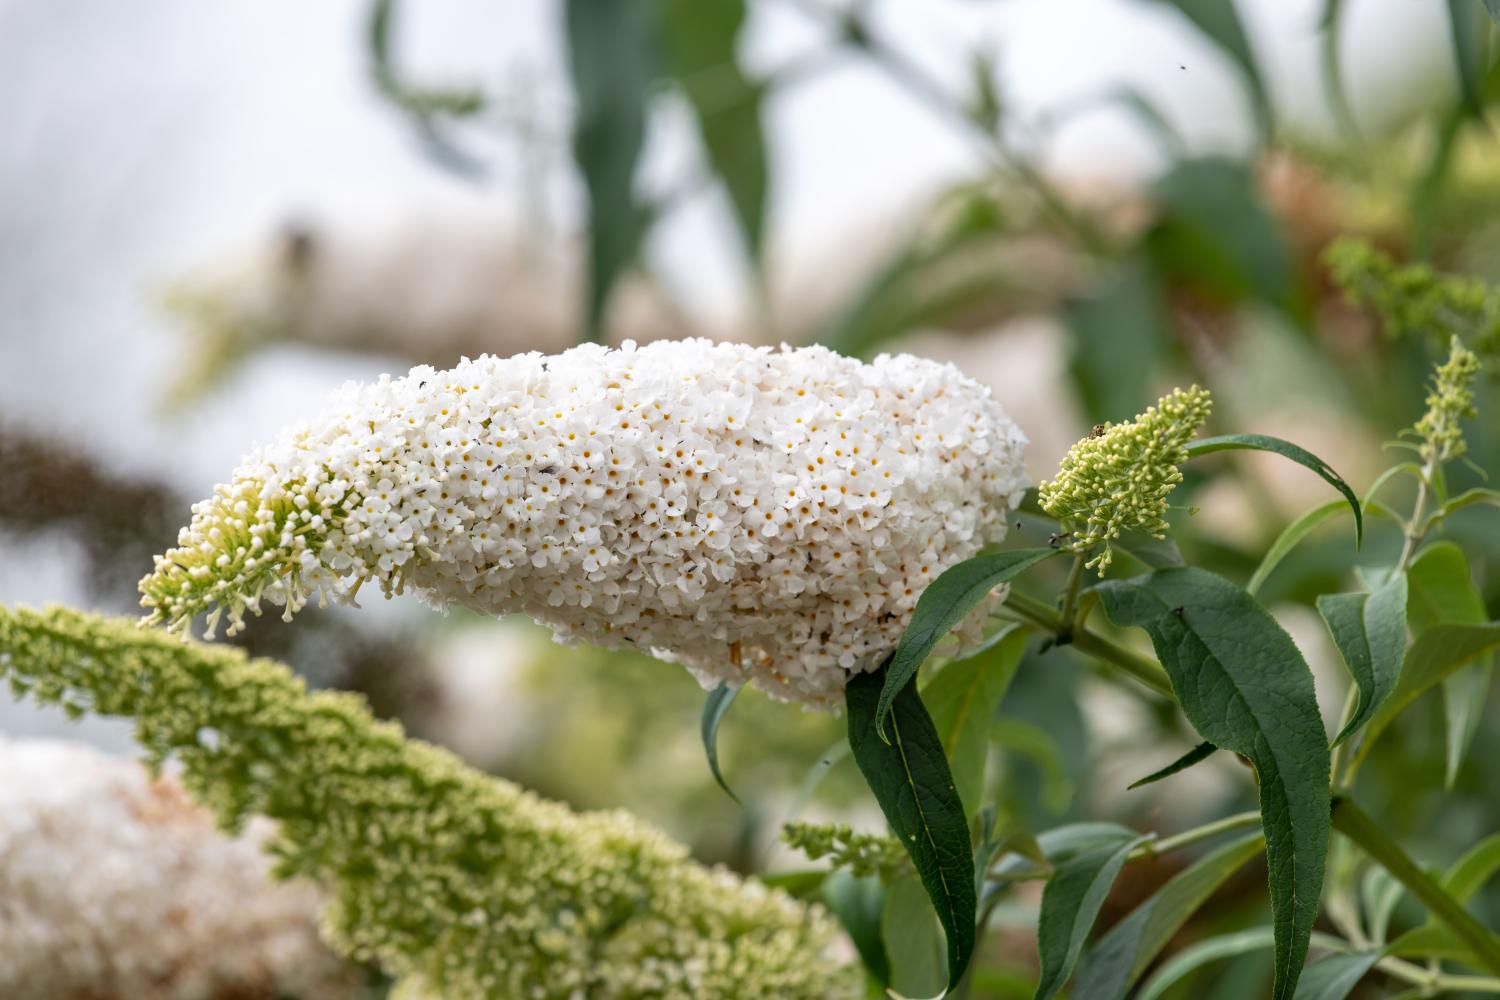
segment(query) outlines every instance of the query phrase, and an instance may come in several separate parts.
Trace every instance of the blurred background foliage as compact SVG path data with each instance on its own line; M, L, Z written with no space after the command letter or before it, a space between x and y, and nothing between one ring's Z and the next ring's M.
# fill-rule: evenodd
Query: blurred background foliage
M1096 423L1132 416L1172 385L1205 384L1219 401L1207 433L1276 433L1323 455L1360 489L1395 458L1379 449L1421 413L1425 379L1453 333L1494 343L1500 302L1483 282L1500 281L1500 150L1492 130L1500 80L1491 23L1480 0L1447 0L1435 58L1448 78L1401 114L1377 115L1348 83L1345 1L1321 0L1306 37L1318 50L1316 88L1276 87L1241 6L1227 0L1139 1L1183 22L1225 62L1249 109L1250 140L1237 150L1203 149L1154 92L1126 83L1037 114L1017 110L992 47L950 39L963 71L934 74L867 0L558 0L572 117L561 132L531 114L521 94L406 64L406 23L417 5L376 0L361 12L369 86L398 113L433 170L476 183L491 170L490 133L505 131L539 172L561 155L581 190L585 223L569 233L521 186L521 225L420 230L292 222L251 251L183 269L158 298L180 329L180 357L157 402L188 425L258 354L288 343L372 359L383 367L670 335L826 345L860 357L901 349L948 359L990 385L1033 438L1033 475L1047 477L1064 448ZM743 694L720 729L720 759L743 808L713 784L698 735L703 694L684 672L637 655L557 647L526 622L433 617L402 605L371 623L330 610L235 638L328 684L367 691L379 712L497 772L581 807L622 806L663 825L705 857L751 872L799 872L809 863L776 843L782 822L825 818L879 832L879 817L840 747L842 722ZM1065 649L1028 648L988 733L999 828L1035 832L1068 820L1107 818L1167 833L1253 804L1232 760L1215 760L1141 792L1124 788L1192 745L1181 721L1100 683ZM779 191L771 103L849 63L871 68L974 149L973 168L926 193L894 192L810 274L787 275L770 260ZM60 538L81 553L89 601L114 611L134 605L134 582L187 518L188 498L177 486L113 469L83 447L9 417L0 397L0 539ZM1500 825L1500 789L1487 768L1500 752L1500 732L1474 710L1441 824L1431 824L1453 757L1437 696L1400 718L1362 773L1361 795L1425 861L1445 862ZM1195 463L1175 497L1179 544L1191 561L1243 582L1287 524L1328 497L1314 476L1265 456L1239 455ZM1337 699L1340 667L1310 601L1394 557L1400 532L1377 517L1356 557L1348 519L1331 518L1265 580L1260 591L1318 671L1320 695ZM652 233L706 192L730 222L716 234L743 263L747 306L733 321L705 320L651 264ZM1053 172L1045 153L1050 138L1103 108L1127 115L1153 143L1158 165L1144 181ZM973 996L1029 996L1036 966L1029 927L1038 899L1023 886L998 905ZM885 950L905 983L920 985L932 942L922 895L895 886L884 897ZM1263 875L1252 867L1230 881L1170 950L1263 920ZM1491 617L1500 607L1495 514L1478 506L1453 517L1445 535L1462 546ZM1201 967L1169 996L1264 996L1269 965L1254 954ZM802 47L771 69L744 56L746 28L757 15L796 19ZM1181 866L1166 858L1128 868L1099 923L1106 928ZM1500 470L1497 381L1486 380L1468 439L1475 467ZM663 114L688 122L691 141L666 181L646 163ZM1390 290L1432 289L1419 315L1391 315ZM1044 544L1047 527L1021 513L1017 544ZM1500 920L1500 893L1478 899L1482 917ZM1481 281L1445 295L1440 272ZM1483 671L1470 700L1494 708ZM1325 128L1308 128L1307 104L1324 108ZM1328 251L1345 234L1367 242Z

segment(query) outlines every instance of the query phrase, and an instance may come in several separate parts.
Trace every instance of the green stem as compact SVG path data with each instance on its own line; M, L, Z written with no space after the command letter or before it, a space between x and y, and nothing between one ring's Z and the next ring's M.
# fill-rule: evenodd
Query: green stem
M1195 844L1233 830L1260 826L1262 822L1261 813L1257 810L1235 814L1158 841L1145 843L1131 852L1127 860L1151 857Z
M1418 482L1418 490L1414 503L1411 519L1406 525L1402 552L1395 568L1392 572L1392 578L1407 568L1416 549L1425 535L1427 527L1423 520L1431 479L1436 473L1437 460L1428 456Z
M1077 553L1066 582L1060 617L1062 624L1062 633L1071 634L1078 617L1077 599L1084 575L1087 558L1084 553Z
M1349 797L1338 797L1332 806L1332 825L1379 863L1470 948L1479 961L1491 972L1500 974L1500 939L1477 921L1437 882L1417 865L1385 831Z
M1376 964L1380 970L1407 983L1439 992L1471 992L1500 993L1500 978L1445 974L1438 970L1428 970L1403 960L1388 956ZM1432 994L1422 992L1423 997Z
M1071 630L1071 645L1080 651L1121 670L1155 692L1170 698L1175 696L1170 682L1162 667L1156 661L1101 636L1079 623ZM1064 636L1063 622L1057 610L1049 605L1012 588L1005 605L1019 613L1037 626L1058 636Z

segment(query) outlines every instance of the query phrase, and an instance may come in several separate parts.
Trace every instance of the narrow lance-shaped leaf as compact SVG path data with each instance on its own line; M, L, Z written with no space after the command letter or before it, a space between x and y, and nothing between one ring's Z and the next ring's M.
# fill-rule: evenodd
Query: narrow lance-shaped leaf
M1208 939L1183 949L1165 962L1146 980L1135 1000L1161 1000L1174 985L1193 972L1209 963L1273 947L1274 933L1272 927L1258 927ZM1343 939L1314 931L1312 943L1323 950L1347 951L1348 945Z
M1188 449L1189 458L1226 450L1258 450L1278 454L1313 471L1338 491L1344 498L1353 512L1356 528L1356 546L1362 544L1363 530L1363 513L1358 497L1343 479L1324 461L1312 453L1290 442L1270 436L1254 434L1241 434L1206 438L1193 442Z
M1210 38L1236 62L1244 73L1251 90L1263 129L1266 125L1270 108L1268 96L1247 34L1239 17L1234 0L1165 0L1183 13L1196 27Z
M1484 601L1471 579L1468 561L1462 549L1452 542L1444 541L1425 547L1411 564L1408 573L1411 584L1408 619L1414 631L1420 632L1438 623L1483 624L1488 620ZM1491 661L1485 657L1452 673L1442 681L1446 735L1445 786L1451 788L1474 735L1489 691Z
M714 778L721 788L738 803L738 798L726 782L721 772L717 749L717 734L720 725L741 688L721 682L706 698L701 723L701 732L707 760Z
M1294 643L1274 619L1241 588L1207 571L1193 568L1162 571L1129 580L1103 582L1095 588L1111 621L1146 629L1187 717L1205 740L1249 758L1258 775L1276 941L1274 999L1287 1000L1292 996L1318 912L1330 828L1329 753L1310 671Z
M1219 749L1213 743L1205 741L1199 744L1168 765L1130 784L1127 789L1132 790L1164 779L1189 768L1213 755Z
M1347 507L1343 500L1333 500L1310 510L1288 525L1267 550L1246 586L1246 591L1255 596L1274 570L1298 544L1317 527Z
M989 746L988 734L990 723L1015 674L1025 648L1027 633L1018 627L1006 633L1003 638L978 654L945 666L921 692L940 735L958 793L970 815L977 811L983 789Z
M1317 597L1317 608L1327 625L1358 691L1358 701L1353 715L1332 743L1336 746L1361 728L1384 702L1397 683L1406 646L1406 611L1408 584L1405 573L1399 573L1370 593L1327 594Z
M1473 116L1482 115L1484 107L1484 88L1487 65L1488 33L1489 21L1479 0L1447 0L1447 9L1454 61L1461 99L1465 110Z
M1385 954L1384 949L1373 949L1345 954L1335 954L1310 965L1305 969L1294 1000L1344 1000L1355 987Z
M951 567L938 576L920 595L911 619L883 675L885 679L875 715L877 730L883 740L887 737L885 724L895 698L913 677L936 645L995 587L1012 579L1028 568L1057 554L1058 550L1044 548L1007 551L974 557Z
M892 982L890 962L881 933L881 920L886 894L878 876L856 877L846 869L831 874L822 889L822 899L850 937L865 969L884 987Z
M572 146L575 162L582 176L589 203L589 284L585 306L585 329L592 339L600 334L609 293L624 268L634 257L646 224L647 211L635 193L635 175L645 138L647 91L653 76L652 6L645 0L566 0L566 34L576 109Z
M1258 833L1220 847L1170 879L1155 893L1116 925L1097 942L1080 969L1074 988L1074 995L1092 1000L1121 1000L1159 953L1191 916L1226 880L1263 849L1264 840Z
M1472 847L1449 868L1442 881L1443 888L1457 903L1464 904L1500 870L1500 834L1493 834ZM1478 966L1478 960L1448 927L1430 915L1426 922L1400 936L1390 947L1389 953L1404 957L1420 957L1433 956L1457 959Z
M1049 1000L1063 988L1072 972L1095 920L1131 850L1151 837L1117 827L1112 835L1097 837L1076 851L1052 851L1047 855L1055 868L1043 892L1037 930L1038 950L1041 968L1034 1000Z
M845 693L852 754L893 830L909 854L947 937L949 986L959 980L968 965L974 947L977 898L972 847L964 807L956 791L939 735L911 679L896 695L888 718L889 744L877 733L876 710L889 665L851 678Z

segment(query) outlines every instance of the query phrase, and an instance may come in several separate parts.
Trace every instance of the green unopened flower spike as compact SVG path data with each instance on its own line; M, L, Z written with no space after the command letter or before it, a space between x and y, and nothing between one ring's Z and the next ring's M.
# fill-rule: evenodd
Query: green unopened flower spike
M824 913L760 883L692 862L684 848L625 812L578 814L466 767L448 752L403 737L400 727L374 720L360 699L343 693L310 693L284 666L225 648L186 643L154 630L73 610L0 610L0 670L15 691L68 709L135 718L137 737L154 765L170 755L182 764L184 787L232 831L259 813L280 823L272 849L281 873L310 876L330 891L323 932L336 947L359 959L376 959L403 982L401 996L433 998L632 998L847 997L858 993L853 971L827 954L835 929Z
M855 877L878 875L886 882L911 871L910 859L901 843L891 836L858 832L846 825L797 822L783 824L782 835L783 842L815 861L827 858L834 869L848 868Z
M1186 390L1176 389L1130 422L1103 424L1070 449L1062 461L1057 478L1039 485L1041 507L1064 526L1066 548L1081 553L1096 551L1087 566L1104 570L1112 560L1111 543L1127 530L1139 530L1161 539L1169 528L1165 518L1168 496L1182 477L1178 466L1187 459L1187 446L1211 412L1211 396L1207 390L1194 386Z
M1449 359L1437 369L1426 401L1428 409L1412 430L1421 441L1419 449L1424 460L1435 465L1463 456L1466 450L1461 421L1478 416L1474 404L1473 383L1482 368L1478 356L1455 337L1451 341Z

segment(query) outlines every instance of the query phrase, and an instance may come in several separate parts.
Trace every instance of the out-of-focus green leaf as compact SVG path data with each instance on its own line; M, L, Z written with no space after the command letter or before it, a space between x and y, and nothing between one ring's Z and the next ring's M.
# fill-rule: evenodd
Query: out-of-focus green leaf
M1484 81L1487 69L1489 20L1486 16L1486 10L1479 0L1447 0L1447 11L1456 72L1461 100L1468 113L1477 117L1484 113Z
M1309 510L1286 527L1269 548L1246 586L1246 591L1255 596L1270 575L1292 550L1318 526L1347 508L1345 501L1335 500Z
M878 732L884 737L886 719L897 693L906 687L936 645L994 588L1013 579L1028 568L1056 555L1061 550L1042 548L1005 551L971 558L948 568L923 590L887 669L881 672L886 681L881 691L875 718Z
M736 46L747 15L744 0L717 0L707 4L692 0L664 0L659 9L663 38L675 80L693 108L709 163L723 184L751 257L758 261L761 255L769 179L768 153L761 120L765 84L747 78L736 61Z
M1472 847L1447 871L1442 883L1446 892L1461 904L1467 902L1500 868L1500 834L1493 834ZM1392 944L1390 953L1404 957L1421 957L1432 956L1457 959L1477 966L1478 961L1467 947L1442 923L1430 916L1425 923L1405 933Z
M959 796L971 815L980 807L989 747L988 734L990 723L1014 676L1025 647L1027 632L1015 627L1000 641L977 655L944 666L922 691L922 699L927 705L943 744Z
M1104 935L1095 945L1080 968L1074 987L1074 995L1092 1000L1121 1000L1163 949L1197 909L1235 872L1263 849L1264 840L1258 833L1218 848L1169 880L1156 892Z
M1332 955L1308 966L1304 972L1295 996L1295 1000L1343 1000L1384 955L1384 949L1372 949L1363 951Z
M950 986L964 974L974 947L977 900L969 827L937 731L918 693L914 676L897 694L888 717L889 744L879 735L876 712L888 666L854 676L846 687L850 746L855 760L898 839L908 852L946 934Z
M1213 755L1219 749L1210 742L1202 742L1174 761L1162 768L1130 784L1127 789L1133 790L1140 787L1157 782L1189 768Z
M1125 532L1114 544L1115 549L1123 551L1149 569L1161 569L1181 567L1186 564L1177 545L1169 536L1158 539L1138 530L1133 529Z
M655 70L654 16L652 0L566 0L566 30L571 78L577 106L572 141L574 159L583 179L589 206L589 279L585 315L586 334L593 339L600 335L609 294L623 270L634 258L648 222L648 211L635 190L635 176L644 143L648 94Z
M945 957L942 936L921 884L913 878L902 878L885 888L885 903L881 918L881 937L889 962L889 986L903 997L930 997L942 995L947 978L944 969Z
M1072 972L1099 911L1130 851L1151 837L1120 828L1115 836L1101 839L1084 849L1061 856L1048 854L1054 870L1043 892L1037 928L1038 948L1041 968L1035 1000L1049 1000L1063 988Z
M701 733L707 760L714 778L721 788L738 803L738 798L726 782L721 772L717 749L717 733L720 725L741 688L722 682L706 696L701 722Z
M1211 938L1187 947L1170 958L1144 983L1136 1000L1160 1000L1171 987L1196 970L1212 962L1272 947L1274 935L1272 927L1260 927ZM1340 952L1348 951L1348 944L1342 939L1314 931L1311 943L1318 948Z
M1236 62L1244 72L1264 127L1269 118L1269 98L1248 37L1237 11L1234 0L1163 0L1185 15L1196 27L1210 38Z
M822 899L850 937L866 970L883 986L891 985L891 968L881 930L882 915L885 909L886 893L877 876L856 877L846 869L831 873L823 887ZM924 902L919 893L923 921L932 922Z
M1476 625L1485 623L1487 616L1483 599L1471 579L1467 558L1462 550L1452 542L1442 541L1424 548L1413 561L1409 571L1412 593L1409 621L1416 632L1443 621ZM1472 665L1454 672L1442 681L1445 725L1445 786L1451 789L1476 732L1490 686L1493 657L1485 656Z
M396 0L376 0L372 6L368 30L373 75L377 87L384 96L419 119L426 119L436 115L466 117L475 114L484 108L485 102L482 94L474 89L437 89L414 87L403 81L395 66L393 47L394 26L397 19Z
M1287 311L1294 309L1294 276L1287 243L1278 223L1259 196L1253 177L1246 165L1220 156L1181 161L1154 186L1161 217L1145 243L1160 272L1170 282L1187 284L1201 292L1233 303L1250 295Z
M1484 0L1484 6L1491 19L1500 23L1500 0Z
M1088 418L1094 422L1128 419L1143 409L1150 389L1149 378L1158 370L1166 348L1166 332L1169 322L1155 274L1143 261L1133 261L1103 283L1088 297L1069 303L1065 315L1073 338L1070 370Z
M1032 761L1041 772L1043 805L1054 813L1060 813L1066 809L1073 796L1074 787L1056 742L1046 730L1023 720L1012 718L998 718L991 722L988 734L990 742L1023 756Z
M1322 459L1298 445L1273 436L1254 434L1235 434L1200 439L1189 444L1187 451L1190 458L1227 450L1257 450L1277 454L1312 471L1343 495L1354 516L1356 528L1356 546L1362 545L1363 521L1362 510L1358 497L1343 479Z
M1273 916L1276 933L1274 998L1283 1000L1292 996L1318 912L1330 826L1329 754L1311 673L1296 646L1271 616L1241 588L1205 570L1191 568L1160 571L1135 579L1103 581L1094 588L1115 625L1146 629L1188 719L1205 740L1249 758L1257 773L1266 841Z
M1332 743L1337 746L1364 725L1394 688L1399 676L1405 651L1407 630L1406 611L1408 584L1405 573L1399 573L1370 593L1321 594L1315 602L1358 690L1358 702L1352 716Z
M1407 652L1399 681L1389 697L1367 724L1364 738L1355 754L1354 761L1359 763L1366 756L1378 736L1390 722L1421 695L1457 670L1500 647L1500 622L1475 625L1447 624L1435 625L1419 634Z

